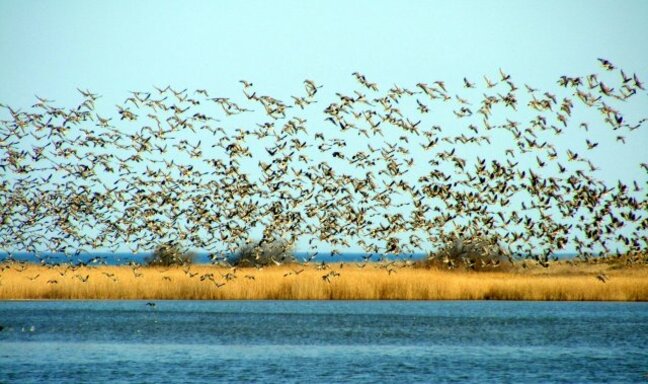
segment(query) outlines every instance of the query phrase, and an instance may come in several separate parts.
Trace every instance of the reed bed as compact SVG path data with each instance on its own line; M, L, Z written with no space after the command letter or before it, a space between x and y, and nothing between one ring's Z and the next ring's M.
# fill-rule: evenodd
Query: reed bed
M46 299L145 299L240 300L510 300L605 301L648 301L648 266L618 267L606 265L584 265L572 266L557 264L549 268L518 268L505 272L477 272L405 267L391 270L379 264L369 264L361 268L359 264L349 263L322 270L310 265L288 265L261 269L249 268L235 269L197 264L190 267L146 267L112 266L80 267L73 270L68 266L45 266L29 264L5 266L0 274L0 300ZM329 282L322 277L334 271L340 275L329 276ZM608 280L604 282L597 278L603 272Z

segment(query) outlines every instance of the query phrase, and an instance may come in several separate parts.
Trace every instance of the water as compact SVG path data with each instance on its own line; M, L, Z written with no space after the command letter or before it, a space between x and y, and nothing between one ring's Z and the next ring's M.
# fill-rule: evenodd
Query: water
M648 303L453 302L235 301L156 301L156 307L145 306L145 301L42 301L36 302L0 302L0 382L40 383L117 382L127 383L192 382L254 382L283 383L347 382L364 383L387 382L410 383L448 382L558 382L571 383L594 382L647 382L648 367Z
M0 263L6 260L24 261L24 262L49 264L64 263L86 263L92 265L106 264L107 265L125 265L132 262L134 263L145 264L147 259L151 254L150 252L137 253L119 252L86 252L68 255L62 253L42 252L37 254L32 252L16 252L9 254L0 250ZM305 252L295 252L294 256L299 261L310 259L315 262L325 262L329 263L374 261L399 259L400 260L419 260L425 258L426 254L422 253L400 254L396 255L392 254L386 255L348 252L337 254L332 254L329 252L320 252L314 257ZM210 257L209 253L203 252L196 252L194 262L197 264L210 264L214 262ZM231 254L228 258L231 262L233 258Z
M15 252L10 254L0 251L0 263L6 260L11 260L35 263L53 264L62 263L86 263L92 265L125 265L131 263L145 264L147 259L152 254L149 252L139 253L117 252L86 252L75 255L67 255L63 253L57 253L45 252L37 254L28 252ZM426 258L428 254L422 253L394 254L372 254L353 252L345 252L338 254L332 254L328 252L320 252L311 259L311 254L304 252L295 252L294 255L297 261L309 259L314 262L324 262L328 263L378 261L385 260L421 260ZM214 263L207 252L196 252L194 262L198 264L209 264ZM574 259L578 254L565 252L556 254L555 257L559 259ZM234 258L230 255L229 262Z

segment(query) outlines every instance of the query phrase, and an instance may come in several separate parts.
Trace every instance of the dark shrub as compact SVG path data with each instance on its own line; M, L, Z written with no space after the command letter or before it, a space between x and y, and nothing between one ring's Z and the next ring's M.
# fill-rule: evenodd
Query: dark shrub
M445 243L438 251L430 253L427 259L421 261L418 265L422 267L433 267L453 269L458 268L478 271L482 270L485 271L504 270L508 269L512 266L505 252L501 247L496 238L480 236L454 236L448 239Z
M278 263L282 264L295 262L292 246L285 241L279 240L268 243L252 243L242 246L237 253L232 256L229 261L232 265L244 267L259 266L270 266Z
M195 254L191 252L183 251L178 245L170 243L158 245L151 255L145 260L146 264L150 266L160 266L183 265L192 264L195 258Z

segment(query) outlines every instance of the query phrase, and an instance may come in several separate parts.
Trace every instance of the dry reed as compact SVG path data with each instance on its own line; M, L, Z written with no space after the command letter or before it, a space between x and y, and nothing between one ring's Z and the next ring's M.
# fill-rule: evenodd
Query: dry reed
M68 266L52 267L28 264L5 266L0 275L0 300L35 299L173 299L221 300L236 299L264 300L268 299L305 300L527 300L648 301L648 266L639 266L619 268L603 264L571 266L564 264L556 264L547 269L537 267L504 272L468 272L406 267L393 269L377 264L369 264L362 268L357 264L350 263L342 265L336 264L332 269L320 270L313 266L296 265L265 268L261 270L253 268L241 268L234 271L228 268L195 264L191 269L150 267L133 268L126 266L81 267L73 270ZM596 277L603 273L609 278L604 283ZM326 280L322 277L332 272L340 273Z

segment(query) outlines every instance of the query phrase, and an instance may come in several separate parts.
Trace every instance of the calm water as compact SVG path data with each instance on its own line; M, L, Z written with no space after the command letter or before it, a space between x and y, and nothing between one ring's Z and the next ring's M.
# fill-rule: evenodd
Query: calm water
M118 253L104 252L96 252L82 253L78 255L66 255L62 253L52 253L48 252L40 253L37 258L36 254L27 252L20 252L12 253L10 257L6 252L0 251L0 262L10 258L14 260L36 263L43 261L48 264L63 263L71 263L75 264L81 262L92 264L125 265L131 262L143 264L151 254L150 252L138 253L116 252ZM320 252L312 259L316 262L347 262L378 261L382 259L401 259L405 260L410 259L415 260L424 258L425 254L419 253L395 255L384 255L347 252L333 255L326 252ZM198 264L208 264L212 263L208 253L202 252L196 252L194 261ZM310 258L310 255L303 252L295 252L294 255L297 260L304 260ZM234 256L229 256L230 261Z
M143 301L54 301L50 302L0 302L0 382L34 383L123 382L260 382L281 383L352 382L363 383L386 382L410 383L417 382L565 382L648 382L648 303L450 302L338 302L270 301L256 302L158 301L153 309Z
M66 263L76 264L80 262L87 263L91 265L107 264L108 265L125 265L131 262L140 263L146 263L146 259L150 256L150 253L102 252L96 252L82 253L78 255L66 255L62 253L53 253L49 252L39 253L38 258L35 253L23 252L15 252L10 255L0 250L0 262L10 259L18 261L23 261L35 263L39 263L43 262L47 264ZM397 259L400 260L418 260L426 258L426 254L422 253L400 254L399 255L389 254L385 255L348 252L332 255L327 252L319 252L312 260L315 262L325 262L329 263L346 262L355 262L389 260ZM195 253L195 263L200 264L208 264L212 263L208 253L202 252ZM301 260L310 259L311 255L304 252L295 252L294 255L298 261ZM560 259L571 259L578 255L574 253L559 253L554 256Z

